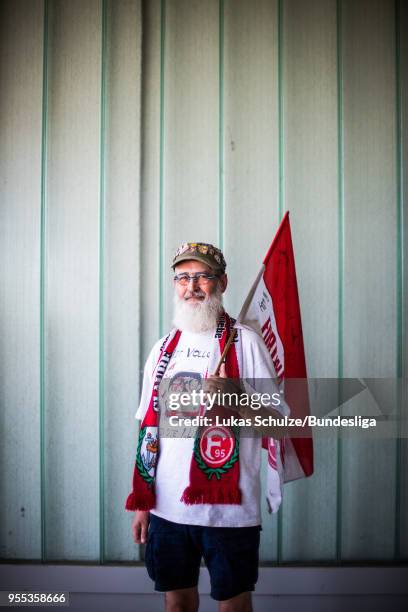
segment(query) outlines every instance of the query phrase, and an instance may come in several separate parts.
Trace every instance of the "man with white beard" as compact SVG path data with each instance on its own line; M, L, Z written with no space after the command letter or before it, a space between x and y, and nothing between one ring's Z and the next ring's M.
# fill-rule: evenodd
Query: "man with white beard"
M140 404L135 417L142 421L139 437L133 481L133 489L126 502L126 509L136 512L131 526L135 543L146 543L145 559L149 576L155 581L155 589L165 593L166 612L198 610L199 601L197 587L200 563L203 557L209 571L211 583L211 596L218 601L220 612L250 612L252 608L251 595L258 577L258 554L261 525L260 510L260 466L261 438L257 436L240 437L240 428L211 425L197 429L195 436L175 437L160 436L164 415L174 414L194 416L206 413L205 405L180 406L176 413L165 404L171 392L204 389L208 393L235 393L235 400L230 397L215 407L212 416L239 415L244 418L254 415L250 406L240 406L239 399L243 392L242 380L250 379L256 388L256 380L275 378L272 361L261 337L251 330L237 325L237 334L226 354L218 376L214 374L235 322L223 309L222 295L227 287L226 265L222 252L212 245L204 243L184 243L177 251L172 262L175 288L173 330L155 344L146 362ZM280 417L288 413L286 405L273 403L274 408L262 406L257 414Z

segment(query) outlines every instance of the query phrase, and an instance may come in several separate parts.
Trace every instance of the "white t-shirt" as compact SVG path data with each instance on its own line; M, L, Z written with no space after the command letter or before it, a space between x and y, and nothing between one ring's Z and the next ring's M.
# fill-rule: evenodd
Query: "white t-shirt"
M241 437L239 453L239 485L242 500L242 504L185 504L181 499L184 489L188 486L191 460L193 453L194 437L186 437L168 438L160 436L160 452L156 470L155 490L156 494L156 506L151 512L167 520L179 523L208 526L225 526L234 527L253 526L261 524L260 507L260 483L261 437ZM174 378L177 373L190 374L193 386L197 380L197 389L201 377L204 377L214 344L214 331L199 333L183 332L167 367L159 391L160 397L162 385L166 385L166 379ZM270 394L270 380L275 377L272 361L261 337L255 332L246 328L240 328L242 347L243 370L240 374L241 379L249 379L250 388L262 393L262 379L268 380L268 390ZM154 346L146 362L140 404L135 416L142 421L149 404L153 381L153 372L157 363L164 338L161 338ZM289 409L283 401L280 405L270 407L284 415L289 413ZM162 400L160 410L164 409Z

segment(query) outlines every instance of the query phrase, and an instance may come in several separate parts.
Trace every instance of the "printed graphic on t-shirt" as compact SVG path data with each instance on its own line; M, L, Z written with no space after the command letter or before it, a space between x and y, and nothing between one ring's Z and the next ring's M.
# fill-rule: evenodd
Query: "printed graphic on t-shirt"
M189 346L185 348L176 348L173 353L172 360L167 369L169 371L174 370L177 364L177 360L184 359L195 359L208 360L210 356L210 350L204 350L198 347L193 346Z
M193 417L199 414L200 407L198 403L191 402L187 403L189 397L194 398L194 392L199 393L202 387L202 377L200 373L196 372L178 372L172 377L163 379L160 390L161 411L168 417L174 415L189 417ZM175 403L178 406L175 408Z

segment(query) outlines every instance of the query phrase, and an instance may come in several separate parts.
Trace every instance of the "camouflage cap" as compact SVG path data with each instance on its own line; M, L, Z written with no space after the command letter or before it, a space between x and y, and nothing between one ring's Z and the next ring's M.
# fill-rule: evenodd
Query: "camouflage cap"
M177 264L187 260L195 260L204 263L214 270L214 271L224 273L226 268L226 263L221 250L210 244L206 243L183 243L177 250L173 259L172 266L173 270Z

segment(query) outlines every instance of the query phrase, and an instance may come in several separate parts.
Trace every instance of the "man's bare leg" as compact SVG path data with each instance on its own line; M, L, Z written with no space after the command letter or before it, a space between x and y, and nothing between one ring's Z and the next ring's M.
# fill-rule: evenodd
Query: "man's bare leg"
M219 604L219 612L253 612L251 592L247 591L236 596L228 600L220 601Z
M199 605L199 596L197 587L192 587L190 588L169 591L165 593L165 608L166 612L197 612Z

